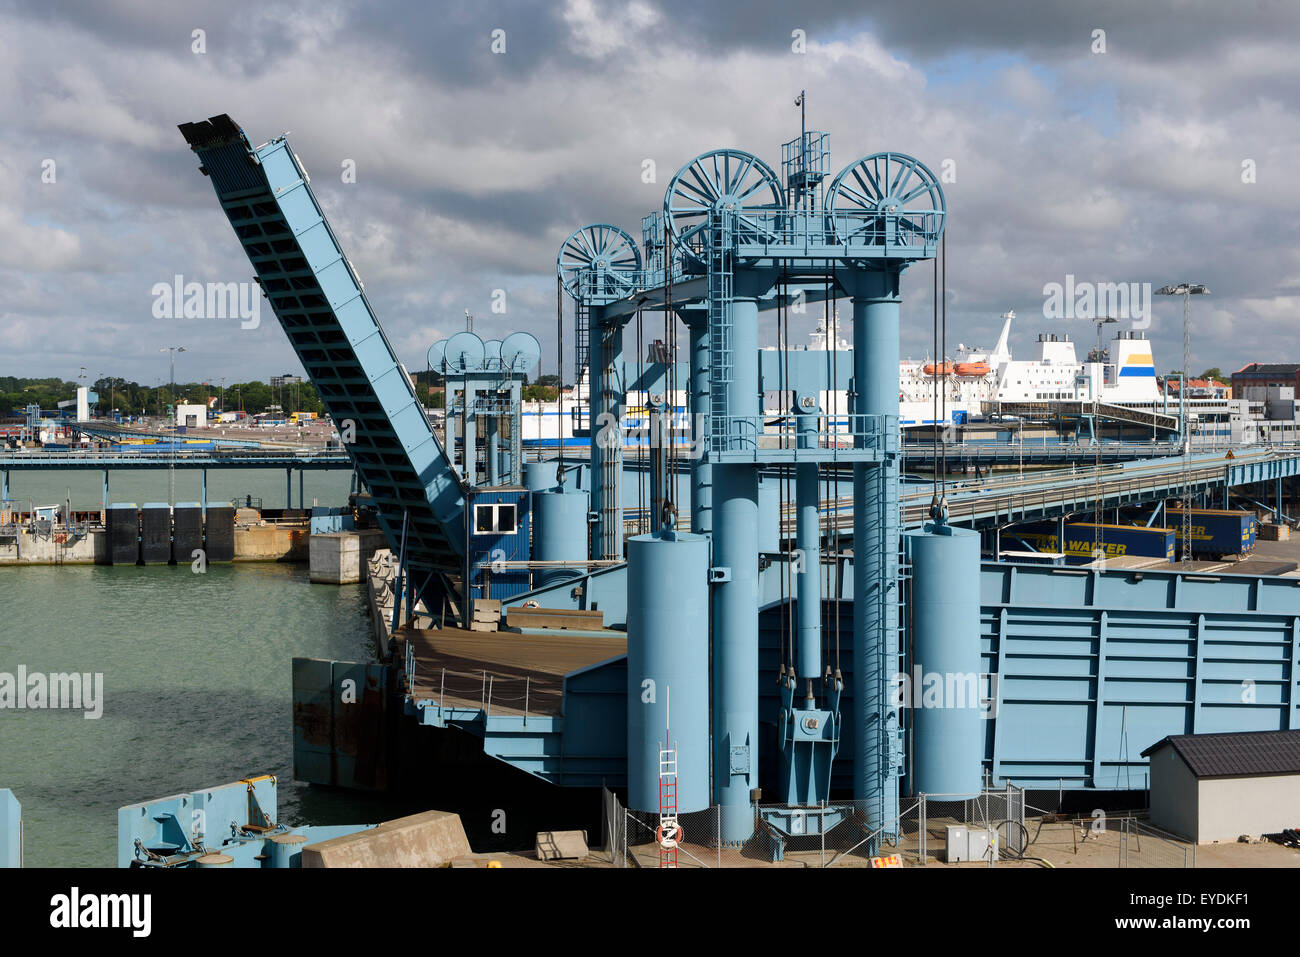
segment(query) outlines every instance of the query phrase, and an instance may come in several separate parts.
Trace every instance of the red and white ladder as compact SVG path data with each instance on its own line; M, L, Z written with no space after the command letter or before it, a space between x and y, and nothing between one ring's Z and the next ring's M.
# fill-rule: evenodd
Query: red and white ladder
M681 829L677 817L677 750L667 745L671 740L666 716L664 747L659 750L659 826L656 831L656 841L659 846L660 868L676 868L678 864L678 846L681 841Z

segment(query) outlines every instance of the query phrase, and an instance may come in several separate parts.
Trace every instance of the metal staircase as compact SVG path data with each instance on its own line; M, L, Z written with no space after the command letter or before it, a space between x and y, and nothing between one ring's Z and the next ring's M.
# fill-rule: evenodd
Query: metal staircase
M732 218L727 212L713 212L709 240L707 266L708 304L708 327L710 339L710 414L713 451L726 451L728 436L732 430L729 414L728 394L734 371L734 360L732 342L732 295L733 291L732 254Z
M586 300L578 298L575 302L575 372L574 383L581 381L583 374L587 369L590 359L590 307Z
M361 281L342 250L309 185L309 178L283 136L255 148L228 114L181 125L180 130L197 156L256 272L256 279L340 432L357 472L373 497L389 543L396 553L407 516L405 552L409 566L426 570L424 575L412 575L413 582L461 574L464 549L465 491L365 295Z

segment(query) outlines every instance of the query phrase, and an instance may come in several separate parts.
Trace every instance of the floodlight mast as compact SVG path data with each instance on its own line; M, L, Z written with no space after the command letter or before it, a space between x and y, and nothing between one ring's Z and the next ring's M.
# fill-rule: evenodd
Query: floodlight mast
M1156 291L1156 295L1182 296L1184 300L1183 321L1183 353L1182 382L1180 388L1180 401L1183 434L1182 517L1182 545L1181 564L1184 570L1190 569L1191 555L1190 444L1190 429L1187 406L1187 392L1190 379L1188 369L1190 362L1190 296L1210 294L1210 290L1204 284L1183 282L1164 286Z

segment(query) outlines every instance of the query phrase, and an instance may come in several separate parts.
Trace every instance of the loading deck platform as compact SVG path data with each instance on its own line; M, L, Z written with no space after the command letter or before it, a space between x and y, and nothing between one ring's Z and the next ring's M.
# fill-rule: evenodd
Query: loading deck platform
M405 711L426 727L457 730L480 738L485 753L556 785L621 787L626 778L626 730L621 722L627 696L626 637L622 632L539 634L513 631L479 632L456 628L418 629L403 627L395 635L397 661L403 662Z
M560 716L563 712L564 677L626 654L626 636L613 630L602 636L542 635L508 632L482 633L456 628L420 629L400 628L394 638L411 649L406 660L414 666L407 696L415 702L431 702L446 711L480 711L483 715Z

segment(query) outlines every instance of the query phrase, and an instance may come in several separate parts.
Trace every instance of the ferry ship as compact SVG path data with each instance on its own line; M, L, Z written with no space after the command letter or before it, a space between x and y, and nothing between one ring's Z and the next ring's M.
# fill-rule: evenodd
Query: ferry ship
M1161 410L1165 403L1158 387L1151 345L1144 331L1119 331L1105 350L1092 349L1082 362L1068 334L1039 333L1032 358L1019 360L1012 357L1009 340L1015 312L1003 313L1003 323L997 343L991 351L958 345L956 357L937 363L933 360L905 360L900 363L900 416L903 427L975 420L982 416L986 402L1095 401L1155 411ZM939 402L936 417L936 390Z
M1178 415L1178 395L1164 396L1157 379L1152 346L1144 330L1118 330L1105 348L1093 348L1081 359L1069 334L1039 333L1031 359L1014 359L1010 339L1015 312L1004 312L1000 334L992 350L959 345L955 354L937 363L934 359L903 359L900 363L900 425L904 430L949 423L962 424L984 420L988 403L1047 402L1097 402L1144 411ZM588 381L585 368L577 385L563 391L563 402L524 402L523 439L525 446L585 446L590 442L586 418ZM1259 441L1252 412L1241 401L1224 398L1195 398L1187 401L1194 442L1214 441L1218 436L1241 445ZM649 361L641 365L628 362L629 387L624 402L623 442L629 448L646 444L648 392L639 386L638 376L654 365ZM659 393L672 407L673 442L688 445L690 432L684 367L679 366L677 391ZM819 324L809 335L808 351L849 351L851 344ZM829 416L846 424L850 400L846 389L823 394L821 404ZM784 414L777 393L769 393L764 415L776 418ZM662 355L662 347L651 347L650 355Z

